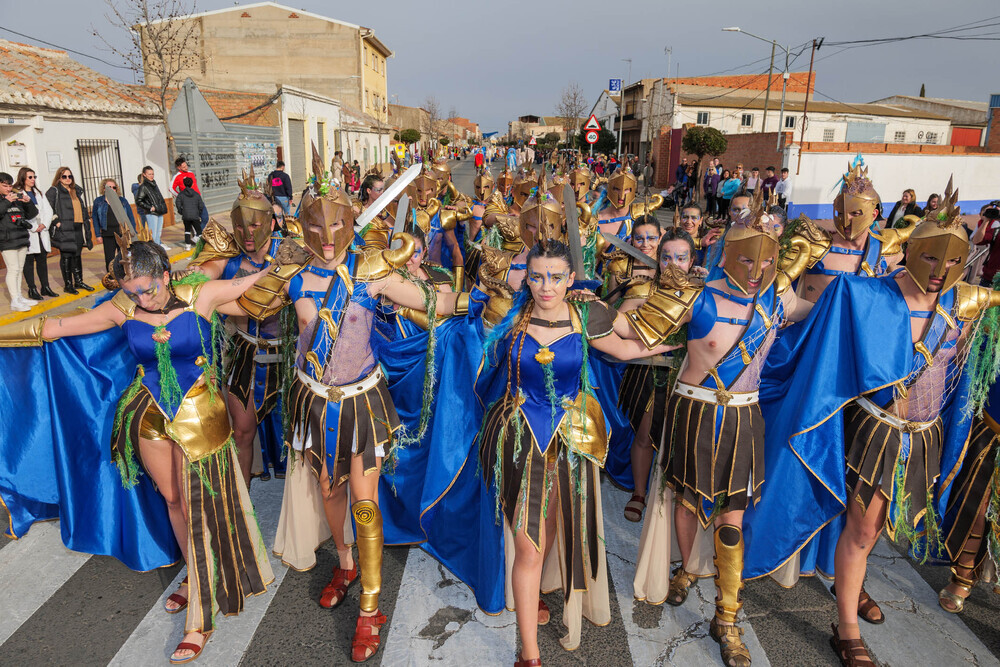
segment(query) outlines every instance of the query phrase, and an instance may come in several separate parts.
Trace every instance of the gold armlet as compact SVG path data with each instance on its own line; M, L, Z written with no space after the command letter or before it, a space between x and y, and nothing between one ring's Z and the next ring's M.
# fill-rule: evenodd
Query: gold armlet
M237 299L237 303L247 316L259 322L279 312L289 301L284 289L290 280L303 269L304 265L288 265L284 266L272 265L269 273L260 279Z
M679 289L660 287L654 290L645 303L637 309L625 313L626 319L643 344L649 349L661 344L683 324L683 320L692 308L697 298L702 292L702 286Z
M471 294L468 292L459 292L454 309L454 316L463 316L468 314Z
M202 238L204 242L204 246L198 255L190 261L189 265L196 266L218 259L229 259L240 254L240 250L232 234L214 219L211 219L202 232Z
M971 321L977 318L988 308L1000 306L1000 292L988 288L968 284L960 281L956 286L956 317L962 321Z
M396 310L397 316L403 317L425 330L428 330L429 326L428 314L425 311L417 310L407 307L401 307Z
M440 218L441 228L446 231L453 230L457 226L458 220L457 212L453 210L442 209L440 213Z
M391 248L383 249L374 248L362 249L354 276L362 282L371 282L384 278L394 271L404 266L412 256L415 249L415 242L413 237L406 233L400 233L393 236L393 240L401 240L401 246L395 249Z
M465 266L456 266L453 270L454 279L452 285L453 290L461 292L464 288L465 282Z
M794 281L803 274L810 264L811 258L810 250L812 245L802 237L794 236L791 241L791 251L788 255L794 258L779 270L775 279L776 291L779 296L789 289Z
M11 347L41 347L44 342L51 342L55 339L45 339L42 334L47 317L43 316L39 318L24 320L0 327L0 348Z

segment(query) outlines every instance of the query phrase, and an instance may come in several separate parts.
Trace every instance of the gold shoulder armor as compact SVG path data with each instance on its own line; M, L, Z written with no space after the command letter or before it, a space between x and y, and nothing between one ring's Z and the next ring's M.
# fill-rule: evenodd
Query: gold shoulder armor
M381 249L387 248L389 244L389 237L390 229L386 223L376 217L367 225L362 234L366 247Z
M133 319L136 305L121 289L111 298L111 303L128 319Z
M415 248L415 239L407 233L401 233L394 236L394 240L399 239L402 243L401 247L393 249L362 248L355 272L356 281L371 282L385 278L394 271L404 266L412 256Z
M812 268L828 253L833 241L831 234L816 225L804 215L800 215L791 246L785 252L779 260L779 270L784 271L796 263L799 253L805 247L800 244L794 244L794 238L803 239L808 245L808 261L805 268Z
M498 190L494 190L489 199L485 204L484 211L484 217L492 214L505 215L509 213L509 208L504 200L503 196Z
M442 209L440 213L441 227L445 230L450 230L455 228L459 222L463 222L471 219L472 215L471 210L467 207L463 206L457 210Z
M625 313L627 321L647 348L651 349L662 343L682 326L682 321L691 310L704 288L704 282L692 278L673 265L669 265L662 273L660 283L652 292L646 302L637 309Z
M647 299L653 293L654 283L651 278L644 276L633 276L632 281L623 294L623 300L638 299Z
M441 202L436 198L432 198L428 203L427 207L424 209L431 218L441 209Z
M628 256L623 250L615 249L603 254L604 266L604 272L613 276L620 282L628 277Z
M201 287L205 283L190 284L176 283L172 283L171 288L175 296L182 301L186 303L189 307L193 306Z
M199 254L190 261L190 265L200 265L218 259L229 259L240 254L240 250L232 234L213 218L203 230L202 235L204 246Z
M879 233L872 232L873 236L881 241L882 245L881 252L881 256L887 256L903 253L903 244L907 242L920 220L919 216L908 215L903 218L907 226L898 229L888 228L883 230Z
M987 309L991 307L1000 306L1000 292L988 288L972 285L960 281L956 286L956 314L958 319L962 321L971 321L976 319Z
M303 234L301 224L296 217L289 216L284 216L283 222L288 236L301 237Z
M814 260L811 251L815 246L801 236L796 235L791 238L791 246L784 258L792 257L791 261L782 261L775 279L776 292L779 296L789 289L794 281L804 273L806 269L818 260Z
M275 260L271 265L268 273L249 288L237 299L237 303L247 316L259 322L279 312L289 301L285 288L290 280L304 268L311 260L311 256L305 248L302 239L285 238L277 249Z
M356 218L362 214L364 210L362 204L359 199L355 198L351 198L351 206L353 211Z
M661 207L664 201L663 197L657 194L649 197L647 201L635 201L631 207L631 213L633 220L643 215L650 214Z

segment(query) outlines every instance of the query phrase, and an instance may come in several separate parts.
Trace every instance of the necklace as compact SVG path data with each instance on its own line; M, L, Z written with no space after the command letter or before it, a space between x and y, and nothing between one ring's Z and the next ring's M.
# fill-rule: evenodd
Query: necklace
M534 317L529 317L529 323L533 325L548 328L560 328L573 326L571 320L550 320Z

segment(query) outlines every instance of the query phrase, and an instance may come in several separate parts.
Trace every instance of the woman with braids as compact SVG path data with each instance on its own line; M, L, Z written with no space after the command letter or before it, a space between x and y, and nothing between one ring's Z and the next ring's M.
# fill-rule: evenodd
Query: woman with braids
M519 667L540 665L536 625L548 623L549 611L539 597L539 590L564 589L566 605L562 619L569 632L560 642L570 651L579 645L582 615L598 626L610 622L598 469L604 463L608 436L602 411L590 381L590 347L625 360L662 353L672 348L657 346L649 350L637 341L621 339L615 332L615 312L588 293L566 293L575 278L566 244L548 239L533 246L527 257L525 282L515 297L513 307L486 340L486 359L475 389L488 407L479 437L480 461L486 483L496 488L496 515L503 515L508 546L508 607L513 601L521 640Z
M172 664L194 661L214 629L214 618L218 610L228 615L240 613L246 596L263 593L273 577L236 455L219 369L219 314L236 314L235 301L265 273L224 281L209 281L202 275L171 282L170 263L162 247L146 239L129 244L129 229L118 239L123 251L113 262L112 274L120 290L91 310L77 315L24 321L0 331L0 346L37 346L66 337L93 335L119 326L137 368L114 413L111 449L125 487L135 486L143 474L149 476L164 499L172 530L188 565L188 576L166 602L165 611L172 614L187 608L184 638L170 657Z

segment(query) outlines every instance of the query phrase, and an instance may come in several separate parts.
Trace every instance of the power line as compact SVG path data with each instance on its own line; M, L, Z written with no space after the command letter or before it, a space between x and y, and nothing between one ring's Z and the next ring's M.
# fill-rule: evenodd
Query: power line
M94 60L115 68L133 71L132 68L113 63L92 55L49 42L2 26L0 26L0 30L2 30L26 39L43 44L71 53Z

